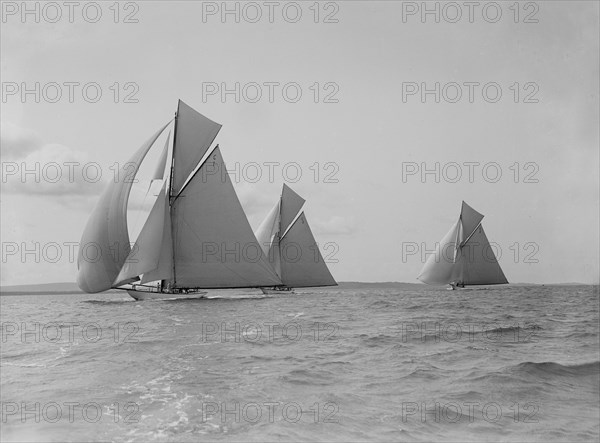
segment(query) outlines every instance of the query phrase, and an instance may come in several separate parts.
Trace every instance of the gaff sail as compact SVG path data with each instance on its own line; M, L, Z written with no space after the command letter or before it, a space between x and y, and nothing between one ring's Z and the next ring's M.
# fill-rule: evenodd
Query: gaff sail
M283 284L288 287L306 287L333 286L337 285L326 264L320 252L305 215L301 210L306 201L284 183L280 199L261 224L256 232L256 236L276 273L280 277Z
M459 218L444 237L436 246L434 253L429 256L418 278L426 284L437 285L442 285L451 283L463 285L485 285L504 284L508 282L498 262L494 252L486 236L481 223L484 216L463 202Z

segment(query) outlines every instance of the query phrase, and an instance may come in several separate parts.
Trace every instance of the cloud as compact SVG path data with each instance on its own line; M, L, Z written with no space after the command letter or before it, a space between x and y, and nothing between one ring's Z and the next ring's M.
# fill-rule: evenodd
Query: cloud
M2 122L0 125L0 141L3 160L10 160L21 159L42 146L41 142L37 135L30 131L8 122Z
M89 196L99 194L105 185L112 177L112 171L91 160L85 152L56 143L44 143L34 132L9 122L2 122L1 127L2 161L2 189L4 193L8 193L32 196L51 196L64 205L74 207L89 206Z
M45 144L34 150L23 158L4 161L2 163L2 177L3 191L12 193L30 195L46 195L59 197L80 196L86 196L98 194L109 177L105 177L106 173L111 171L104 171L101 165L88 159L86 154L78 150L58 144Z
M356 232L355 222L353 218L347 218L339 216L332 216L325 220L315 219L314 222L310 220L309 221L314 230L317 235L350 235Z

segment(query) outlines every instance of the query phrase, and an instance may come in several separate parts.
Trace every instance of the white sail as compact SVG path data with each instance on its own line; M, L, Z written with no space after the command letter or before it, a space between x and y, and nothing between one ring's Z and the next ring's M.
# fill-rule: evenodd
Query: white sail
M165 144L158 163L152 178L152 180L159 180L164 178L165 173L165 169L167 160L170 137L170 131L166 139Z
M218 146L208 157L173 203L172 218L174 237L175 274L170 286L181 288L219 288L254 287L280 285L281 281L270 266L252 231L226 170Z
M144 271L141 281L142 284L149 282L161 280L171 280L173 276L173 257L172 226L169 206L166 202L167 198L165 194L165 202L164 206L162 235L158 258L158 262L155 268Z
M300 210L306 201L284 183L280 201L276 204L256 231L256 236L275 271L286 287L312 287L337 285L330 273L320 253L305 216Z
M429 256L418 278L422 282L433 285L443 285L452 281L452 275L455 265L454 259L457 241L460 242L461 225L460 218L451 228L441 241L436 245L435 252Z
M173 182L171 188L171 195L177 195L181 190L190 175L194 170L216 137L222 126L199 113L180 100L178 104L178 108L175 131L174 148L174 165Z
M162 243L165 220L165 208L167 205L166 200L165 187L163 186L153 207L133 247L113 285L116 287L130 282L145 273L156 269L158 266Z
M455 272L451 280L455 282L460 282L466 285L483 285L504 284L508 282L497 260L493 250L485 234L483 227L479 225L466 243L460 249L460 253L455 268Z
M282 237L286 232L293 221L300 211L300 210L305 202L306 201L285 184L283 186L281 201L280 233Z
M135 164L137 170L150 148L170 122L152 136L132 157L119 171L118 180L111 181L97 203L85 227L80 244L77 263L78 267L77 284L84 292L91 293L101 292L111 288L131 250L127 224L127 205L131 188L135 177L130 170L131 164Z
M280 221L280 199L272 209L256 231L256 238L269 262L273 267L277 275L281 278L281 267L279 249Z
M482 227L481 222L484 216L473 209L463 201L460 215L458 220L436 247L435 253L429 256L418 278L425 283L435 285L442 285L450 283L458 283L462 285L487 285L508 283L496 258Z
M484 216L476 211L463 201L462 203L461 212L460 218L462 226L464 236L459 244L460 245L464 240L465 242L474 231L476 227L480 224Z
M282 280L283 284L289 287L302 287L335 286L337 284L328 269L308 224L304 212L300 215L280 241L281 270Z

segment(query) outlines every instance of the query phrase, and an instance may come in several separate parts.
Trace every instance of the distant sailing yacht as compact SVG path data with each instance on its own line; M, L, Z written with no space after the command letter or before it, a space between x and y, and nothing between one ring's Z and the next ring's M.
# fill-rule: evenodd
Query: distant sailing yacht
M218 145L209 150L221 127L179 100L174 126L173 142L170 151L170 168L165 168L169 150L169 136L164 147L157 171L164 184L132 249L127 224L127 206L132 185L140 165L150 149L172 121L160 128L133 156L121 169L118 179L110 183L100 198L85 227L79 248L77 284L86 293L97 293L113 288L124 289L136 300L150 299L197 298L207 294L201 289L257 287L282 285L281 281L263 254L239 201L228 174ZM88 244L98 251L98 257L88 257L86 251ZM131 174L131 165L135 165L135 172Z
M429 285L450 285L449 289L462 288L468 285L487 285L504 284L508 282L498 262L482 227L481 222L484 216L473 209L463 201L460 217L437 246L434 254L430 255L424 266L418 279Z
M336 286L337 285L321 255L304 213L300 211L305 200L284 183L280 199L269 213L256 232L256 237L273 267L274 271L284 284L280 286L271 285L261 288L264 294L275 293L283 291L292 292L294 287Z

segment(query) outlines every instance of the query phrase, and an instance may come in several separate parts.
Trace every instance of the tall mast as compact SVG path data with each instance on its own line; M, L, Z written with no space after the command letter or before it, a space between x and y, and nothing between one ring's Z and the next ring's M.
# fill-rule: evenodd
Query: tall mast
M174 119L174 128L173 143L171 163L170 179L168 197L169 195L169 215L171 219L171 230L172 250L173 282L173 286L176 286L176 276L175 253L175 244L174 225L173 221L174 199L172 194L174 179L174 166L175 152L177 132L178 127L177 123L178 115L178 111L176 111Z
M458 227L456 231L456 235L455 239L454 248L453 261L456 262L456 258L459 251L461 247L461 243L459 242L459 238L462 228L462 211L459 217L459 222Z
M281 217L283 201L283 187L280 196L279 208L278 225L278 229L277 233L278 241L278 247L280 247L279 245L282 233L281 230Z

